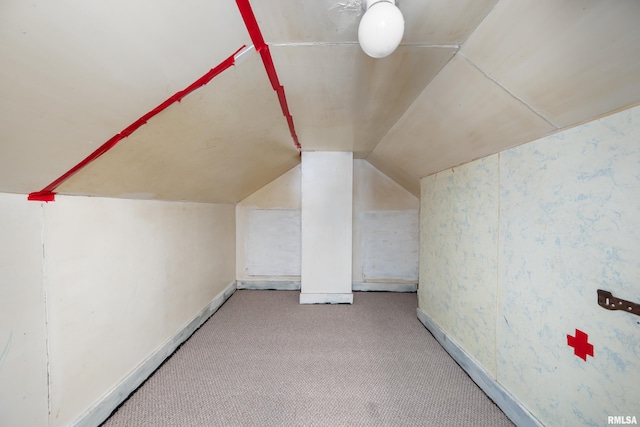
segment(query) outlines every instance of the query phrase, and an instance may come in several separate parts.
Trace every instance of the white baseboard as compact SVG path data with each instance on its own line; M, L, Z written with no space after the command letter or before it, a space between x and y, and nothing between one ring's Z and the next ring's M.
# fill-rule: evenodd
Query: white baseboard
M449 354L467 373L471 378L496 404L517 427L542 427L543 425L506 390L495 380L467 353L454 341L437 325L433 321L427 313L421 309L417 307L417 316L421 323L427 328L440 344Z
M371 291L378 292L397 292L408 293L417 292L417 284L405 283L384 283L368 282L364 283L358 282L359 283L354 282L352 285L352 291L363 291L367 292Z
M161 347L139 365L122 381L112 390L77 419L72 425L79 427L94 427L99 425L108 418L113 411L134 391L188 338L212 315L213 315L236 290L236 283L232 282L220 293L199 313Z
M237 290L301 290L301 281L255 280L237 280ZM406 293L417 292L417 284L405 283L395 283L355 282L351 285L353 291L401 292Z
M237 280L237 289L241 290L247 289L252 290L301 290L301 281L257 281Z
M300 293L300 304L353 304L353 293Z

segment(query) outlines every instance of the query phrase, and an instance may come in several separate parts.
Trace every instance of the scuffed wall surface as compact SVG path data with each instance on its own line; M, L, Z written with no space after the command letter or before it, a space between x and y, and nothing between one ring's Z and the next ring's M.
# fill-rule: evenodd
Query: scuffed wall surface
M475 162L430 176L422 180L420 237L421 247L419 302L421 308L431 315L435 322L484 367L487 372L495 378L495 335L497 279L498 211L498 156L494 155Z
M597 288L609 290L616 296L640 303L640 108L635 108L505 152L501 154L500 287L497 352L499 381L516 395L548 425L605 425L608 415L640 415L640 317L621 312L607 311L597 305ZM566 340L566 334L574 335L576 328L587 333L594 348L594 358L588 357L587 363L574 355Z
M46 339L44 295L42 280L42 208L40 203L27 202L25 195L0 194L0 425L21 427L44 426L48 423Z
M235 218L233 205L220 205L71 197L59 197L56 202L45 206L45 284L48 294L52 426L69 425L188 322L234 279L235 253Z
M640 386L637 381L640 370L640 318L620 311L608 311L598 306L596 289L603 288L624 299L640 303L640 107L636 107L543 139L422 179L421 248L421 281L419 291L419 304L439 325L489 372L495 372L499 383L546 425L606 425L608 415L640 416ZM587 333L595 354L584 362L567 344L567 335L574 335L576 328ZM472 233L487 229L488 224L499 224L499 229L491 233L497 240L478 241ZM495 311L476 311L477 299L492 295ZM497 263L472 254L472 248L487 255L497 254ZM475 179L476 175L487 176L489 169L492 175L499 171L499 180ZM494 355L496 365L489 364L477 354ZM495 334L495 339L470 340L470 335L484 337ZM499 211L486 208L495 202L499 191ZM472 324L472 328L459 330L453 325ZM486 280L492 274L495 281Z

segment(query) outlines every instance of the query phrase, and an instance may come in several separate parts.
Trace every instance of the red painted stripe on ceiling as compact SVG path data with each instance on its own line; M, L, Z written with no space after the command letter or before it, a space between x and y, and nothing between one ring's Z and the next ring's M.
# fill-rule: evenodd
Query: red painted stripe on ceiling
M180 102L185 97L194 91L210 82L215 77L227 69L234 65L236 55L247 46L243 46L227 58L186 88L176 93L160 104L104 143L88 156L64 174L40 191L28 194L28 200L49 202L55 200L55 189L72 176L112 148L123 139L129 136L149 120L176 102Z
M265 46L260 52L265 68L273 89L277 91L280 86L281 87L275 68L270 52L269 47L265 45Z
M283 86L280 85L276 70L268 46L265 42L249 1L250 0L236 0L237 5L256 50L261 56L264 66L273 89L277 93L283 114L287 121L292 138L297 149L302 150L296 133L293 118L289 111Z
M237 5L253 43L255 47L258 52L264 47L266 46L260 29L256 20L250 4L249 0L236 0Z

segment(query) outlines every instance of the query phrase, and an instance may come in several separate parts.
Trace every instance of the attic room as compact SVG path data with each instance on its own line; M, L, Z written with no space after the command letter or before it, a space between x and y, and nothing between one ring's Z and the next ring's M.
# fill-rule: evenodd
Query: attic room
M209 343L210 356L225 349L241 333L253 331L255 340L278 337L278 323L258 322L282 303L310 341L327 324L345 346L364 341L355 328L379 311L384 320L369 322L378 336L403 320L394 351L408 350L405 376L432 384L422 342L431 340L441 356L509 426L558 426L635 424L640 415L640 2L633 0L396 0L404 22L400 45L387 56L376 59L363 51L358 27L368 10L363 0L192 0L177 2L3 0L0 4L0 408L1 426L99 426L175 352L189 353L187 345L208 327L229 326L230 339ZM340 388L327 406L308 406L339 418L277 418L292 407L265 396L277 412L253 425L443 425L442 420L402 418L424 408L408 405L385 409L362 397L382 386L388 399L405 387L376 380L381 371L363 374L361 395L340 400ZM356 407L361 399L366 418L353 418L330 408ZM453 425L498 425L452 414ZM244 403L219 386L215 392L233 408ZM322 374L341 367L339 358L326 359ZM165 425L239 425L235 422L186 422ZM454 403L474 413L476 398ZM436 392L406 387L417 398ZM224 320L243 309L250 313L236 321ZM401 365L389 357L370 363ZM352 330L339 321L353 314ZM409 308L387 314L403 300ZM250 356L236 353L233 367ZM361 347L362 359L375 356Z

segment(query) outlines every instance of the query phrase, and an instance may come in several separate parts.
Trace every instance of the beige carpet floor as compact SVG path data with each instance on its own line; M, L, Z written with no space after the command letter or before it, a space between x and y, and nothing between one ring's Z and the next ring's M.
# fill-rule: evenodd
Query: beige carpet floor
M104 423L103 427L181 426L489 426L493 427L513 425L501 411L448 355L416 318L416 293L354 293L354 305L298 305L299 292L242 290L237 292L185 343Z

